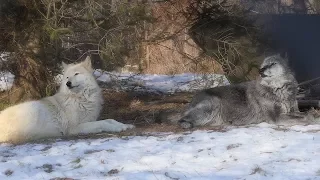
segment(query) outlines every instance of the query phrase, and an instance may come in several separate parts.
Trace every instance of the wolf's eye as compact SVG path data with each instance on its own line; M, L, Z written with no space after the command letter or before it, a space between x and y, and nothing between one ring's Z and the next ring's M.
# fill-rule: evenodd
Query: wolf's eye
M75 73L75 76L79 74L80 73Z

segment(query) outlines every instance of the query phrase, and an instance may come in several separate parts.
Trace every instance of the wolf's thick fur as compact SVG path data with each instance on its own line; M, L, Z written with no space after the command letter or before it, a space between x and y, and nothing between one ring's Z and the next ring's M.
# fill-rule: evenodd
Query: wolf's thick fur
M88 56L87 59L80 63L67 65L63 63L64 69L63 79L59 90L55 95L36 101L31 101L19 104L8 108L1 112L0 117L0 142L12 142L14 143L48 137L52 137L66 135L71 135L92 133L96 133L104 131L113 132L118 132L135 127L129 124L123 124L111 119L96 121L102 108L103 102L102 92L92 74L93 70L91 66L91 60Z
M266 57L260 68L261 79L256 81L251 81L243 83L213 88L204 90L195 95L189 106L183 114L179 122L180 126L184 128L189 128L194 126L213 125L247 125L247 124L264 122L281 124L283 119L284 121L291 122L285 115L297 112L299 111L296 99L297 87L298 86L293 74L290 70L285 59L281 58L280 55Z

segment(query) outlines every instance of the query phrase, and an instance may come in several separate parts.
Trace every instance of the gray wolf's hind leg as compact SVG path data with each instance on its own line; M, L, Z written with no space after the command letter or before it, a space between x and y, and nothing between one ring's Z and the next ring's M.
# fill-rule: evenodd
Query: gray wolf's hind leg
M181 127L185 129L192 128L196 126L199 126L207 124L213 122L211 122L218 113L217 111L218 107L217 109L218 104L211 103L213 102L209 100L204 100L206 101L202 101L196 105L192 107L188 107L190 108L184 113L184 115L178 122L180 126Z

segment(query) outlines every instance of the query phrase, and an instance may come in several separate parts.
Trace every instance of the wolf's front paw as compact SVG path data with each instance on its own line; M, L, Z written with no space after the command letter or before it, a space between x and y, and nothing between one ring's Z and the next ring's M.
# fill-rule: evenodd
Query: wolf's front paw
M131 124L123 124L125 125L125 129L123 130L126 130L135 128L135 126Z
M135 126L130 124L121 124L121 125L116 127L114 130L116 132L120 132L135 128Z

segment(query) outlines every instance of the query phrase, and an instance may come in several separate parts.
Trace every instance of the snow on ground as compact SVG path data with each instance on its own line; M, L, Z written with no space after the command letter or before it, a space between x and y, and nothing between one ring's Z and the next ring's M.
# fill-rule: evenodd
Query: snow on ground
M230 84L224 75L216 74L196 74L188 73L172 75L165 75L143 74L124 73L104 72L100 70L96 70L94 73L98 81L109 83L117 83L119 84L118 88L122 88L127 90L146 91L151 91L165 93L184 92L189 91L193 91L206 88L219 86L220 85L225 85Z
M14 75L8 72L0 72L0 91L3 91L11 89L11 88L13 84L14 79ZM7 61L7 60L10 55L10 53L8 52L3 52L1 53L0 54L0 64L3 61Z
M215 87L221 85L225 85L230 84L224 75L216 74L202 74L204 75L188 73L173 75L164 75L144 74L124 73L108 72L104 72L100 70L95 70L94 74L98 81L103 82L106 84L110 84L113 88L124 90L139 91L143 91L163 93L170 93L192 91L211 87ZM0 89L1 91L10 89L14 80L14 76L10 73L0 73ZM62 75L58 75L54 78L57 83L60 83L62 79Z
M11 89L14 81L14 75L9 72L0 72L0 91L3 91Z
M193 91L206 88L229 84L228 80L224 75L216 74L195 74L189 73L173 75L162 75L142 74L126 73L108 72L98 69L93 72L98 81L103 82L107 84L111 84L118 89L126 90L143 91L155 92L166 93L183 92L188 91ZM0 91L10 90L14 81L14 75L8 72L0 72ZM10 56L10 52L2 52L0 55L0 61L7 61L8 57ZM56 83L60 83L62 79L62 75L60 74L55 77Z
M11 53L9 52L1 52L0 55L0 61L7 61L10 56Z
M125 180L200 180L265 179L293 180L304 179L320 179L320 134L314 130L320 130L320 126L307 126L300 129L298 126L287 130L283 130L271 125L263 123L257 126L237 128L232 128L225 132L203 131L197 131L181 134L166 134L162 133L146 136L115 138L76 140L69 141L59 140L53 143L39 144L28 144L16 146L5 144L0 145L0 179L28 179L32 180L68 177L78 179L96 180L100 179ZM309 128L313 131L308 132Z

